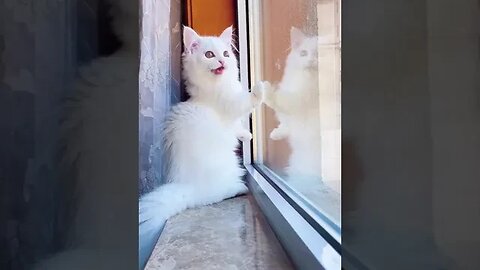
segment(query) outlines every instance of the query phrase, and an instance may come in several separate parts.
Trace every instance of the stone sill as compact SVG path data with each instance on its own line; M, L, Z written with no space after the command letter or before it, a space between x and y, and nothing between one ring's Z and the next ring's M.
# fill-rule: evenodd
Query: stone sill
M168 220L160 237L145 268L147 270L157 269L166 270L180 269L184 270L203 269L236 270L245 269L266 269L285 270L294 268L256 204L251 194L231 199L212 205L187 210Z

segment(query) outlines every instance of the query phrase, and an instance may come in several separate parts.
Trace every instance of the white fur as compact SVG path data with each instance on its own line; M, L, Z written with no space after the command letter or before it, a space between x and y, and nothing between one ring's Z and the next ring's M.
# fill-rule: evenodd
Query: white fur
M238 144L237 137L245 135L240 123L240 119L248 115L253 108L261 103L263 95L263 84L261 83L249 93L242 88L238 78L238 65L231 48L231 28L227 28L219 37L200 37L192 28L184 27L184 36L185 50L183 59L184 75L190 99L173 107L165 122L163 147L169 157L169 163L167 175L167 183L141 198L140 205L140 222L149 222L147 228L155 229L168 218L187 208L214 203L247 191L246 187L242 180L244 173L234 152ZM215 74L211 71L221 65L219 61L223 61L225 68L224 73L220 75ZM212 51L216 56L209 59L205 55L205 51ZM230 57L222 56L225 51L229 53Z
M307 37L299 29L291 28L291 50L287 58L283 76L276 90L267 87L265 103L275 110L278 119L281 124L270 133L270 137L275 140L287 138L292 150L289 160L289 164L287 171L290 181L300 182L313 181L321 176L320 167L320 141L319 100L318 69L317 56L317 37ZM307 190L309 185L304 184Z

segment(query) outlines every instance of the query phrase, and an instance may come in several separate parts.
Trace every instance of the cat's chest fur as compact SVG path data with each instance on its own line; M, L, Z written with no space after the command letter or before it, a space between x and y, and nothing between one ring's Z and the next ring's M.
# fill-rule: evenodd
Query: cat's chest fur
M172 118L169 124L171 132L169 135L175 140L174 143L184 140L195 140L201 143L210 145L215 148L225 148L229 149L235 147L237 143L236 137L234 131L235 122L231 120L227 119L211 106L197 101L188 101L180 104L176 105L172 111Z

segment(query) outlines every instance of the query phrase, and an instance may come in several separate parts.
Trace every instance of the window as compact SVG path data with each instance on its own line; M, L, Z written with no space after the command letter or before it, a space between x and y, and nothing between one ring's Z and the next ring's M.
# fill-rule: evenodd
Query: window
M282 217L286 217L287 210L281 208L281 203L275 203L273 197L268 195L268 190L279 194L295 211L292 215L298 215L325 240L326 245L338 252L332 257L338 260L340 243L341 213L341 138L340 53L341 44L340 17L340 0L308 1L250 1L246 4L240 1L239 8L240 51L248 47L249 67L241 54L242 81L245 82L248 74L251 84L260 81L269 81L272 87L266 93L265 105L255 111L252 118L253 143L249 146L244 147L244 151L251 154L251 162L245 161L251 176L251 188L254 193L265 193ZM287 221L291 225L295 235L302 239L301 232L308 229L298 227ZM323 255L316 254L316 260L326 267ZM243 11L248 15L248 21L241 22ZM300 241L308 246L308 239ZM284 244L287 250L292 243ZM264 207L265 212L272 211ZM264 196L257 196L260 201ZM258 183L258 191L254 189Z

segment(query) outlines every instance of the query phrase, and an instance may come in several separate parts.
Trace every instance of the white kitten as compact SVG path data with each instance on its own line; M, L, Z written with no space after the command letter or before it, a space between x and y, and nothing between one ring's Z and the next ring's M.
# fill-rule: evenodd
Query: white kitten
M250 139L252 134L242 128L240 119L246 116L262 102L264 84L261 83L249 93L243 89L238 79L238 63L231 49L232 27L227 28L219 37L201 37L192 28L184 27L184 42L185 48L183 60L184 69L183 73L190 99L173 107L165 122L163 148L168 153L169 163L167 174L167 184L161 186L154 191L142 197L140 201L140 222L148 222L146 230L158 228L166 219L190 207L211 204L247 191L242 179L244 172L234 151L238 143L237 138Z
M287 171L290 181L297 181L301 182L317 180L321 175L320 170L320 132L319 109L319 96L317 48L317 37L309 37L296 28L292 27L291 32L291 50L287 58L283 76L276 90L269 88L266 89L265 103L275 110L280 125L270 133L270 137L275 140L287 138L292 150L289 160L289 164ZM308 185L301 185L304 186L308 188Z

